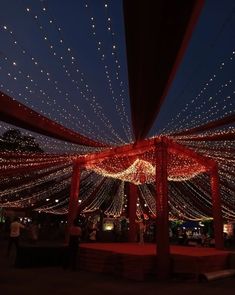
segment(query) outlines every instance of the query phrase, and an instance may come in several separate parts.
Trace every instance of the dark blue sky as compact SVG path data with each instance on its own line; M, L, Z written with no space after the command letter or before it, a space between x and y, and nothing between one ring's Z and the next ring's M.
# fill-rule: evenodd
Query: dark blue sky
M206 122L209 119L215 119L224 116L226 111L235 111L234 83L235 73L235 2L228 0L207 0L198 21L182 63L178 70L177 74L166 99L152 132L154 134L158 128L163 129L172 118L176 122L185 119L189 126L194 126L194 119L201 124ZM174 125L178 125L172 123L169 128ZM182 127L186 128L184 123ZM181 116L177 117L180 112ZM185 118L190 115L189 119ZM197 116L201 114L201 118Z
M0 14L0 64L1 90L37 111L64 125L92 138L100 140L104 139L110 143L121 144L131 140L130 131L130 117L124 31L122 9L122 1L117 0L113 1L82 1L78 0L56 1L2 0ZM194 32L186 54L159 115L149 135L155 135L160 131L167 132L184 127L194 126L225 115L235 111L234 92L235 29L235 2L231 0L207 0Z

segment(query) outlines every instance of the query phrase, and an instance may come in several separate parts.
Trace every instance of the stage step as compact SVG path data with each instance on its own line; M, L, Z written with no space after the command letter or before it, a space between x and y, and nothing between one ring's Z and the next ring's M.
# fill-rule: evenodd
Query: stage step
M235 269L224 269L224 270L209 272L203 273L199 275L198 280L202 282L212 281L215 280L235 276Z
M198 280L200 274L216 272L224 271L222 270L226 269L230 269L231 267L229 264L229 254L223 253L225 254L216 254L216 251L214 255L195 256L177 255L172 255L173 267L173 273L178 276L182 275L186 275L190 276L195 279Z

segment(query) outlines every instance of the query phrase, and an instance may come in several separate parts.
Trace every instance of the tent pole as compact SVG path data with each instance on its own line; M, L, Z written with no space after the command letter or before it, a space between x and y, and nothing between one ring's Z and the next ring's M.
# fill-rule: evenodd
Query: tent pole
M212 195L213 215L214 232L215 244L215 248L218 249L222 249L224 248L223 227L223 222L222 213L221 202L219 186L219 182L218 167L216 163L210 171L211 194Z
M170 257L169 234L169 220L168 196L167 175L167 143L162 138L161 142L156 144L156 217L157 215L156 222L157 234L156 238L157 244L156 243L157 251L157 279L165 279L169 278L170 274Z
M78 201L80 182L80 176L81 172L80 169L80 165L76 162L74 162L73 165L73 170L71 182L70 197L69 201L68 214L67 226L65 238L67 243L68 241L68 230L72 224L74 219L77 217L78 209Z

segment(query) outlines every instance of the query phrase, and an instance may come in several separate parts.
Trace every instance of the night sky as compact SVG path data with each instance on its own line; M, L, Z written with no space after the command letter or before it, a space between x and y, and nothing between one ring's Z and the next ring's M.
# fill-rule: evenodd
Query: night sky
M2 0L0 14L0 64L1 90L17 100L56 121L91 138L118 145L132 141L131 130L131 122L128 91L128 84L124 29L122 7L122 1L117 0L113 1L84 1L76 0L60 1L52 0L48 1ZM235 107L234 97L235 23L235 4L233 0L207 0L196 27L182 63L149 136L170 132L187 127L193 127L224 116L234 111ZM2 133L8 125L0 123Z

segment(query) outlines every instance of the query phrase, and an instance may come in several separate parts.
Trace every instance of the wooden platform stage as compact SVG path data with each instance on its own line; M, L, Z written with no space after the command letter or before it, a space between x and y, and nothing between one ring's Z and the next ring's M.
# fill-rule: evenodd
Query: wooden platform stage
M89 271L107 273L116 275L135 280L143 280L156 275L156 263L157 257L155 244L148 244L140 245L136 243L82 243L80 246L80 251L79 264L81 269ZM196 247L170 246L171 258L171 270L173 275L182 275L194 278L196 278L202 273L225 269L229 268L230 251L220 251L213 248Z
M156 276L156 263L157 259L156 250L156 244L145 243L143 246L136 243L80 243L80 251L78 264L80 269L93 272L106 273L131 279L138 280L144 280ZM234 253L227 251L220 251L213 248L177 246L170 246L171 258L171 269L172 275L186 276L196 278L203 272L209 272L226 269L230 268L231 257L234 257ZM48 267L52 266L61 267L65 256L66 247L63 244L41 243L36 245L25 244L20 246L16 259L16 267Z

